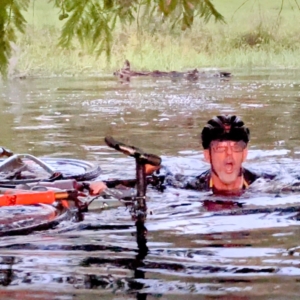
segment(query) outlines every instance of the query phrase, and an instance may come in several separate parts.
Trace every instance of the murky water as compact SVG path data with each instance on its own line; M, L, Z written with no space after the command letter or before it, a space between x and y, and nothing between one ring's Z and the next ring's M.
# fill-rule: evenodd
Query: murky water
M0 299L93 299L97 296L106 299L297 299L300 291L300 246L298 240L300 232L298 210L300 206L300 192L282 192L282 188L297 182L300 177L300 70L257 70L247 74L240 70L232 70L234 76L229 80L214 78L193 82L182 80L173 81L168 78L135 78L128 84L120 84L114 77L64 78L44 78L13 81L0 85L1 144L16 153L29 153L37 156L68 157L97 161L103 169L102 178L134 178L134 160L108 148L103 140L106 134L163 157L163 162L175 172L187 174L199 174L208 167L203 160L198 136L205 122L214 115L222 113L236 114L242 117L251 130L251 139L248 162L244 165L251 169L267 171L278 174L277 182L257 182L245 195L234 199L242 208L219 207L217 211L208 211L207 204L218 199L206 193L168 188L164 193L148 188L148 206L152 213L147 219L149 254L143 259L137 256L134 224L127 209L116 201L103 211L95 208L88 213L82 223L64 222L56 229L20 237L4 237L0 239Z

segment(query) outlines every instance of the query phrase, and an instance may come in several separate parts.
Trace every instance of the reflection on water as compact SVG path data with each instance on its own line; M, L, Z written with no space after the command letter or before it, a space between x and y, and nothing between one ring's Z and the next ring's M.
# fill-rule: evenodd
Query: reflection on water
M224 200L206 193L168 188L163 193L148 188L148 206L151 213L147 219L149 254L138 253L135 238L135 227L128 210L121 205L112 205L109 209L89 211L81 223L64 222L54 229L20 237L3 237L0 241L0 299L94 299L96 295L102 299L253 299L296 299L300 291L298 281L300 275L299 216L299 158L300 148L299 99L300 95L299 70L260 70L248 75L236 69L230 81L214 78L193 82L182 80L136 78L129 84L120 84L112 77L29 79L9 82L0 86L2 131L1 144L18 153L28 153L39 156L70 157L98 161L103 170L102 178L132 178L135 173L133 160L106 147L103 138L109 135L163 157L163 162L175 172L197 175L207 168L202 156L198 136L202 127L211 116L222 113L239 114L251 129L251 141L247 168L274 173L278 179L274 182L258 181L241 197ZM292 185L294 192L287 192L286 187Z

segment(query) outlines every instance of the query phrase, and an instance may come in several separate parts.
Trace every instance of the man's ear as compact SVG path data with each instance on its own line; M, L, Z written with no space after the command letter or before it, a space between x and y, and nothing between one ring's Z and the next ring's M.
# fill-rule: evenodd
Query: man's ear
M209 163L211 162L210 152L209 149L205 149L203 152L205 161Z
M243 161L242 159L243 163L246 159L248 154L248 148L246 147L243 151Z

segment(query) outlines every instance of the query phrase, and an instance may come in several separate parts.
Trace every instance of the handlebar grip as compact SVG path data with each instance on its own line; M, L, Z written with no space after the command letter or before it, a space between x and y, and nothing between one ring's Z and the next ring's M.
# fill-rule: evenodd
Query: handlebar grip
M155 166L159 166L161 163L161 158L158 156L153 154L149 154L145 153L141 150L140 149L133 146L129 146L123 143L116 141L113 137L109 136L108 135L105 139L106 144L110 147L125 154L133 157L140 160L143 164L149 164Z
M105 140L105 142L108 146L117 150L119 150L119 146L118 145L119 143L114 139L112 139L114 138L110 136L106 136L104 140Z
M115 140L113 137L109 136L107 137L105 137L105 141L108 146L127 155L135 157L136 153L142 153L144 152L134 146L130 146Z

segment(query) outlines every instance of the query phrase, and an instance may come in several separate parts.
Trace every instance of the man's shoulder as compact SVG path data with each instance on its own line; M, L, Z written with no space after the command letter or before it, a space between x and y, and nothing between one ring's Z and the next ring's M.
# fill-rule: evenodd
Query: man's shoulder
M205 171L199 175L195 176L184 175L178 173L174 174L168 170L165 177L165 183L168 185L178 188L188 189L203 190L209 189L210 170Z
M243 168L243 175L244 179L249 185L254 182L254 181L260 177L259 174L258 174L254 172L249 170L250 169Z
M259 178L269 179L271 180L275 178L276 176L277 175L265 173L263 172L258 173L250 170L246 168L243 168L243 175L245 180L249 185L253 183L253 182Z
M209 184L211 176L211 172L209 168L208 170L207 170L203 172L199 175L191 179L188 183L188 184L187 188L199 190L209 190Z

